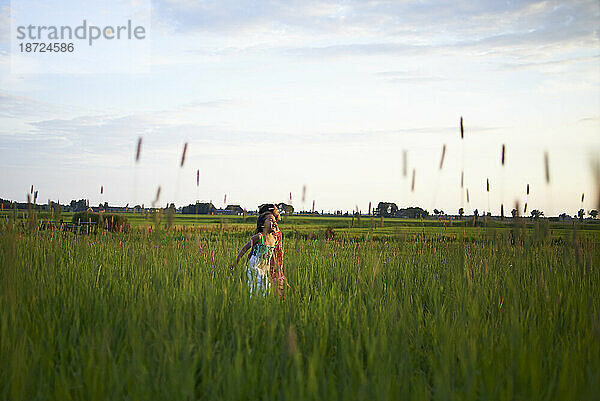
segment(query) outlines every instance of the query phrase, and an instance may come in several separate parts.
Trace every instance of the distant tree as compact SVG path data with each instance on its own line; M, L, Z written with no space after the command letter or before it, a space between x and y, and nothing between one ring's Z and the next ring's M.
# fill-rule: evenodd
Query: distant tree
M513 218L519 217L518 216L518 212L516 208L514 208L511 210L511 214Z
M583 221L585 214L585 213L584 209L581 209L579 210L577 215L581 222L582 221Z
M531 211L531 217L535 219L539 219L538 218L543 216L545 212L535 209Z
M560 220L565 220L570 216L566 213L562 213L558 216Z
M294 207L285 203L282 202L282 203L277 204L277 208L282 212L286 214L293 214L294 210Z
M473 212L474 216L474 218L476 221L479 215L478 209L475 209Z
M398 211L398 207L395 203L387 202L379 202L378 204L377 211L380 216L388 217L392 217L395 216Z
M429 215L428 211L423 209L419 207L410 207L406 208L403 208L398 210L395 216L407 218L425 218Z
M594 219L596 219L598 215L598 210L597 210L594 209L589 211L589 215Z
M464 214L464 208L460 207L462 208L459 208L458 213L460 217L461 220Z
M434 209L434 213L436 216L440 214L440 211L438 209Z

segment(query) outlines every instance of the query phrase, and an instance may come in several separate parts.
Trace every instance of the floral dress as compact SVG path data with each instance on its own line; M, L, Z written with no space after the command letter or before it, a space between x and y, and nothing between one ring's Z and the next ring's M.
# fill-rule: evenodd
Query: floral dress
M251 295L266 295L270 287L270 278L271 266L270 262L272 257L275 246L265 245L262 233L260 234L261 242L254 245L252 249L248 264L247 274Z

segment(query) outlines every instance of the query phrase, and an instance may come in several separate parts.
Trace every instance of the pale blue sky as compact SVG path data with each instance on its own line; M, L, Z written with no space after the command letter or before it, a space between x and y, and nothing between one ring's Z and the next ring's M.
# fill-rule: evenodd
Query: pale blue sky
M369 201L394 201L400 206L418 205L454 213L459 208L487 210L486 177L493 183L488 205L497 214L503 201L507 212L518 198L522 205L527 182L532 186L528 209L539 208L548 214L575 213L581 206L581 193L585 193L584 209L596 208L591 163L600 153L600 7L598 1L485 2L302 1L281 3L262 1L152 1L150 72L129 74L18 74L10 71L10 3L0 1L0 197L23 201L32 183L38 189L41 201L89 198L91 204L150 204L159 185L163 187L160 203L174 202L178 205L210 200L221 207L226 193L227 201L251 209L261 202L287 200L291 191L295 208L302 208L301 191L306 186L305 209L315 200L318 210L367 210ZM408 151L409 170L416 169L415 192L410 192L410 179L402 176L402 151ZM550 155L552 186L544 184L543 152ZM140 164L134 164L135 143L140 135L144 140ZM471 198L468 205L459 185L462 167ZM189 142L186 165L178 168L184 143ZM507 144L506 165L500 168L500 145ZM442 144L447 146L444 169L438 170ZM464 116L465 138L461 143L459 132L459 116ZM196 169L201 169L200 188L196 187Z

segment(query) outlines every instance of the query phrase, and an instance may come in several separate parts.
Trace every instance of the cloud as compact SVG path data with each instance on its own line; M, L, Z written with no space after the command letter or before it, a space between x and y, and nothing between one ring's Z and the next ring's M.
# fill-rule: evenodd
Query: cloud
M39 101L29 97L17 95L1 90L0 91L0 116L12 118L27 118L29 117L46 115L58 109L54 106L45 102Z
M0 46L7 45L10 39L10 28L11 24L10 17L10 8L6 5L2 5L0 8Z
M564 3L551 1L526 1L500 2L491 0L475 2L435 2L431 1L411 2L381 1L293 1L284 3L257 0L215 2L162 0L155 3L158 18L171 24L176 32L205 34L213 38L224 38L225 43L238 43L234 51L226 45L219 48L235 52L248 51L253 52L266 49L286 55L300 57L379 56L383 55L404 56L440 54L444 55L473 56L501 55L518 64L557 59L556 54L600 45L597 23L600 13L600 4L595 0ZM218 49L203 49L201 54L220 53Z
M375 76L388 82L395 83L430 83L444 81L448 79L443 77L434 75L424 74L420 72L400 71L385 71L376 73Z

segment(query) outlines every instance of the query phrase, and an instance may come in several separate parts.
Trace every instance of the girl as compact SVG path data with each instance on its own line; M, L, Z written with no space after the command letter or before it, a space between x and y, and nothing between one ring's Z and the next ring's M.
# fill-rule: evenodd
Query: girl
M283 273L283 241L282 232L280 231L278 226L277 226L274 234L276 238L275 250L273 251L275 259L275 264L270 272L271 279L277 287L279 296L283 299L285 299L284 289L286 284L287 284L286 279ZM259 207L259 214L266 212L272 212L277 222L280 221L280 214L276 205L272 204L264 204Z
M250 241L243 246L237 256L236 260L229 267L232 271L239 261L249 249L252 249L248 264L247 273L251 294L261 295L265 296L270 287L270 277L271 272L275 267L276 262L273 253L276 243L276 238L274 234L277 226L275 215L271 212L264 212L258 218L256 232L250 239Z

